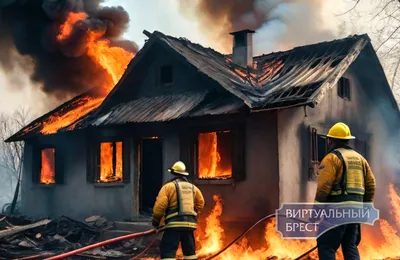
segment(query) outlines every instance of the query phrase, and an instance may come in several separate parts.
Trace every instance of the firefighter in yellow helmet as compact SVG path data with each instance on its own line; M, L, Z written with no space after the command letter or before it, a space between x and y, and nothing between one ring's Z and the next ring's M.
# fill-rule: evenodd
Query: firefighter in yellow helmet
M327 203L366 202L373 202L375 191L375 179L367 160L361 155L349 146L349 141L356 138L351 135L350 128L345 124L340 122L331 127L327 135L328 153L323 159L320 165L318 183L315 200L316 202ZM357 247L361 239L361 231L360 224L346 224L333 228L317 238L319 259L324 260L334 260L336 252L341 245L343 254L345 260L360 260L359 252Z
M197 259L195 251L195 244L194 231L197 227L197 216L204 207L205 203L201 191L194 185L190 183L186 177L188 175L185 164L178 160L168 171L174 175L174 178L167 182L161 189L157 197L153 210L153 219L152 223L155 228L159 226L161 219L165 217L165 225L166 229L161 240L160 247L161 260L170 260L175 259L177 250L180 242L185 259Z

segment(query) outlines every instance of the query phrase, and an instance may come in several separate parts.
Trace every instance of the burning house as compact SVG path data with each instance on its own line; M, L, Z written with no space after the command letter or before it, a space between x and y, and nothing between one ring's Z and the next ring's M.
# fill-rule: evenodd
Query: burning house
M159 189L169 176L165 169L178 159L185 161L191 174L191 180L201 188L209 205L213 205L212 194L219 194L227 206L222 221L253 221L274 211L281 202L312 201L316 186L315 175L318 164L326 152L326 145L322 137L336 120L348 123L357 138L353 146L369 159L377 155L373 145L378 134L366 127L365 122L372 121L383 112L370 114L371 103L382 102L390 103L390 109L398 114L398 108L381 66L367 35L354 36L343 39L294 48L288 51L253 57L252 38L254 31L244 30L232 33L234 42L232 55L223 55L209 48L205 48L186 39L171 37L157 31L151 33L143 31L149 38L142 49L135 55L127 52L128 60L132 59L124 72L122 64L115 77L116 86L105 95L92 88L37 119L12 136L7 141L25 141L22 190L22 211L31 216L53 216L66 215L80 219L97 213L112 219L136 219L149 215ZM372 163L373 170L379 172L380 163ZM394 121L384 123L393 125Z

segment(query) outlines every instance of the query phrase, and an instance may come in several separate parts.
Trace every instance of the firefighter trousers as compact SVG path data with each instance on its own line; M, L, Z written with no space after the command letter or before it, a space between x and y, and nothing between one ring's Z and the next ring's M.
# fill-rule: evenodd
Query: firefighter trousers
M345 260L360 260L359 252L357 247L360 241L361 237L361 233L360 224L345 224L332 229L323 234L317 239L318 251L318 255L320 260L336 260L335 253L341 245L343 254Z
M185 259L195 260L197 259L195 249L195 245L194 230L182 229L166 229L161 240L160 247L161 260L174 260L176 256L176 252L179 246L179 243L181 243L182 251Z

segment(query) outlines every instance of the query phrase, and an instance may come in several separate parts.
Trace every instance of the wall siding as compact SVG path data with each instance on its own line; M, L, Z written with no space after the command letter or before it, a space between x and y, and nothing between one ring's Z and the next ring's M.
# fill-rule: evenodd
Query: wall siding
M22 211L26 214L33 217L44 217L46 216L55 217L63 215L78 219L82 219L92 215L100 214L111 220L124 219L132 216L132 183L124 185L109 187L97 187L96 184L87 183L86 176L86 147L85 136L81 131L75 133L61 134L40 139L41 144L55 144L57 149L63 149L64 171L64 184L44 186L32 183L32 159L32 145L28 143L25 148L25 155L22 192L21 191Z
M368 158L374 158L370 160L372 169L378 172L379 164L375 161L379 157L376 150L373 145L376 140L377 129L368 127L368 122L379 115L372 113L368 106L371 104L367 98L365 88L370 87L380 87L361 85L359 76L352 71L352 67L343 75L350 80L351 88L351 101L344 100L338 96L338 92L337 85L327 92L321 103L314 108L307 107L306 112L306 117L303 107L283 110L278 113L278 137L280 188L280 203L287 202L313 202L316 189L316 181L309 181L308 176L309 163L310 159L311 139L309 129L310 126L324 127L327 131L335 122L341 121L349 125L353 135L362 140L367 141L368 145Z

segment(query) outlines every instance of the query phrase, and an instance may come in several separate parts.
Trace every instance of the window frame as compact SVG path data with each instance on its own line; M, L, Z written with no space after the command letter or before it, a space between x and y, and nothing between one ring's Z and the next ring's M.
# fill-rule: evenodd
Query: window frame
M33 167L32 176L32 184L45 187L50 187L61 184L64 184L63 166L62 155L62 150L58 149L56 145L44 144L40 144L34 143L32 151L32 169ZM48 184L40 182L41 175L42 161L42 150L46 149L54 149L54 177L55 183L50 183Z
M182 160L187 165L187 170L191 173L189 177L194 184L219 184L224 185L229 184L234 185L235 182L239 182L245 180L246 176L246 144L245 137L246 133L244 124L225 125L221 126L212 126L196 128L193 128L181 134L181 141L180 156ZM232 168L232 176L228 179L202 179L198 178L198 136L200 133L215 132L220 132L223 131L231 131L232 152L231 156Z
M96 183L105 184L109 183L116 184L123 183L124 170L124 166L126 162L124 160L124 147L125 145L123 141L121 140L117 140L113 141L100 141L97 143L96 152L97 152L96 156L97 162L96 160L96 165L98 165L98 167L95 174L95 181ZM122 148L122 174L121 179L120 181L108 182L102 182L100 181L101 173L100 175L101 169L101 144L104 143L112 143L114 147L117 147L116 143L117 144L118 143L121 142ZM113 152L113 157L117 155L115 150L115 152ZM114 158L111 159L114 160ZM116 162L116 157L115 160Z
M207 131L200 131L196 133L196 140L194 154L194 169L193 174L196 179L200 181L211 181L219 180L223 181L227 180L231 180L234 178L233 175L233 171L234 163L233 165L234 153L234 145L233 147L234 142L234 138L233 133L231 129L223 129L225 130ZM199 140L199 134L216 133L226 132L229 131L230 137L231 140L229 140L231 147L230 155L231 163L231 173L230 177L225 179L211 178L199 178L199 166L200 168L199 161L199 145L200 147Z
M338 82L337 84L338 94L339 97L347 101L351 101L351 83L349 79L345 77L341 77Z
M130 183L130 151L131 153L130 145L130 141L128 138L112 137L94 137L88 138L87 149L87 183L91 183L98 187L123 186L126 184ZM108 142L114 142L112 143L122 142L122 180L117 182L100 182L100 157L101 148L100 150L101 143L106 143Z
M174 67L171 65L173 64L163 64L165 65L161 65L158 70L158 85L163 86L169 86L174 84ZM169 74L170 79L171 80L167 82L163 82L163 69L169 69L170 75Z
M310 137L309 142L310 148L308 174L309 181L315 181L317 180L319 167L321 162L319 160L318 138L320 136L327 136L324 134L322 134L327 132L329 128L325 127L321 127L309 125L309 135ZM326 143L325 148L326 153L328 149L328 148Z

